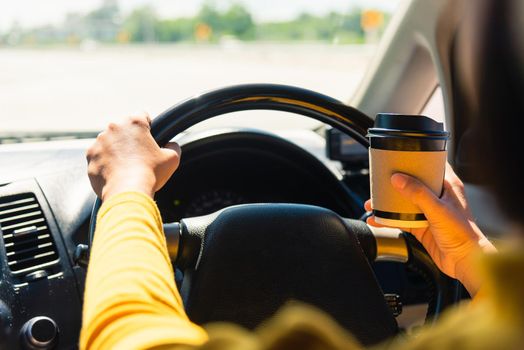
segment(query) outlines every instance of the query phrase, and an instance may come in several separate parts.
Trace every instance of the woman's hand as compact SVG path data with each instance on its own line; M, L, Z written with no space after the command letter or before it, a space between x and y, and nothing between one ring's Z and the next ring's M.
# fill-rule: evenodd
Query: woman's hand
M169 143L166 148L161 148L157 145L150 132L150 117L146 114L128 117L124 122L117 124L113 123L109 124L106 130L99 134L94 144L87 150L88 172L91 184L95 192L103 201L116 194L127 191L139 191L151 196L164 185L178 167L181 153L180 148L176 143Z
M473 258L480 252L492 252L496 250L475 223L465 198L464 185L447 163L442 195L440 199L427 187L414 177L398 173L391 176L391 182L394 188L420 208L429 222L429 228L413 229L406 230L415 236L423 245L439 268L450 277L456 278L462 282L470 294L474 297L480 286L479 278L473 266ZM374 221L374 217L368 218L368 224L375 226L382 226ZM365 204L365 209L369 211L372 209L369 199Z

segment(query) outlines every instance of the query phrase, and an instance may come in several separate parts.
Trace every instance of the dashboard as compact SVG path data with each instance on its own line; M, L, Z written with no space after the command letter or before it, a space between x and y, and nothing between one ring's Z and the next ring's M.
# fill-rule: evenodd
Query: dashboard
M183 218L205 215L232 205L251 203L266 203L271 202L312 204L328 208L345 217L357 217L363 214L362 200L316 157L304 149L282 138L259 132L246 132L239 131L222 133L192 141L184 146L180 168L157 195L156 199L163 217L167 221L178 221Z
M95 198L87 177L85 151L93 140L70 140L39 143L4 145L0 147L0 281L0 349L23 349L43 343L49 348L76 349L81 321L82 299L86 270L74 254L78 244L86 244L90 214ZM312 204L328 208L345 217L358 218L363 214L362 202L368 198L368 180L366 171L344 172L340 162L326 158L326 138L310 130L289 131L276 135L254 130L215 130L211 132L185 134L176 139L182 146L183 155L180 168L155 197L164 222L175 222L183 218L204 215L228 206L246 203L277 202ZM415 301L419 299L407 277L394 265L375 268L386 291L410 290Z

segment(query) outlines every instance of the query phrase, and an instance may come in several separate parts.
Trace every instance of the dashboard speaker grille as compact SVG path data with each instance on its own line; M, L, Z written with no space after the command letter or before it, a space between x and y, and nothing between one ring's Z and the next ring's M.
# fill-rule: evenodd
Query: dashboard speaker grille
M32 271L44 268L58 263L59 257L56 246L50 231L42 209L36 197L32 192L18 195L0 198L0 230L4 243L6 257L8 266L13 274L27 274Z

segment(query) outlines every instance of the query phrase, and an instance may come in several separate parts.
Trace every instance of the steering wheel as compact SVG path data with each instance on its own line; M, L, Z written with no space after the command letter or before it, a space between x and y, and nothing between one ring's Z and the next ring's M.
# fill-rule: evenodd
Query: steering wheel
M327 209L309 205L289 204L248 204L229 207L207 216L183 219L178 223L165 223L164 227L169 253L175 266L184 276L180 289L188 316L195 322L200 324L212 321L229 321L251 328L256 327L290 299L306 302L327 312L365 344L374 344L398 333L398 327L370 266L372 261L393 261L403 263L423 276L430 285L430 299L426 322L431 324L444 308L458 300L458 283L440 272L422 246L411 235L404 233L385 233L381 230L369 227L363 221L346 219ZM157 143L162 147L179 133L200 122L225 113L258 109L286 111L314 118L346 133L365 146L369 146L366 134L374 121L363 113L332 98L312 91L290 86L269 84L250 84L223 88L191 98L167 110L152 121L151 132ZM88 238L91 245L95 230L96 218L101 201L97 198L92 212Z

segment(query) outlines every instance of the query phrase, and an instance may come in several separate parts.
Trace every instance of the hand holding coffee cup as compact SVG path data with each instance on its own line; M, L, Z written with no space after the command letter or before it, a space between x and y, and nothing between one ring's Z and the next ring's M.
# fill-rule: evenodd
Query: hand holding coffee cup
M371 203L375 220L378 224L403 228L419 228L428 226L428 222L421 209L401 195L391 184L391 176L396 173L403 173L415 177L431 189L437 196L441 195L447 155L446 144L450 134L444 130L443 124L424 116L381 113L377 115L374 126L368 130L368 136L370 140L369 156L370 160L370 173Z

